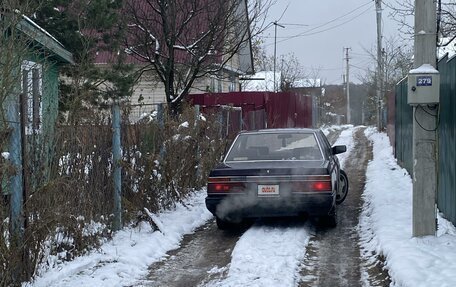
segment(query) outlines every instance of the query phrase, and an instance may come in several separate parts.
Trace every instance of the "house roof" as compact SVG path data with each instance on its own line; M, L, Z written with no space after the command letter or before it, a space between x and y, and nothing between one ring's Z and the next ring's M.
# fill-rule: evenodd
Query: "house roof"
M242 81L242 91L267 91L274 92L274 71L260 71L251 76L245 77ZM280 71L275 71L275 84L276 82L275 89L280 88L280 86L282 75Z
M198 16L191 19L187 24L179 39L179 44L174 45L173 56L176 62L187 64L190 57L189 52L186 50L193 45L197 45L196 39L201 38L201 29L205 29L209 24L208 20L210 17L211 10L203 12L196 12ZM127 53L126 62L133 64L148 64L152 60L143 59L139 56L132 53L135 47L146 46L150 44L150 39L158 39L158 43L164 42L162 30L154 28L150 30L133 23L129 23L128 27L136 32L126 36L126 44L124 52ZM140 0L141 1L133 1L128 3L125 13L138 14L133 16L140 19L145 23L156 26L161 21L161 17L151 6L148 2ZM240 64L240 68L235 68L225 65L225 69L242 74L253 74L253 59L250 36L250 29L248 29L248 39L240 47L238 52ZM99 49L95 56L95 64L105 64L112 63L116 58L119 53ZM238 15L245 15L245 22L247 26L249 22L248 17L247 4L246 0L241 0L237 11ZM223 62L222 55L215 53L209 54L208 63L217 65ZM183 13L177 13L176 18L180 21L186 21L187 12L183 11ZM142 54L146 57L152 57L155 51L148 50L147 52L139 50L138 54ZM160 54L167 54L168 50L160 50ZM214 47L214 51L221 50L221 47ZM188 13L194 12L192 8ZM156 52L161 47L158 46Z
M61 43L45 30L28 17L24 15L22 15L23 20L18 23L16 27L17 29L25 34L45 48L50 51L54 54L54 58L60 62L65 63L69 63L74 64L72 53L66 50Z

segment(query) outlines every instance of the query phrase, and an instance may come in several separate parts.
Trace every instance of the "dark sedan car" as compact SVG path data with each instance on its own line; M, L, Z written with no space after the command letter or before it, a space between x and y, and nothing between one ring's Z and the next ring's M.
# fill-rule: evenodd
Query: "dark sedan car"
M320 217L322 221L331 226L336 226L336 205L344 200L348 190L348 180L345 173L340 170L339 161L335 155L346 151L346 146L337 146L331 147L325 135L319 129L294 129L270 129L242 132L236 137L225 156L223 162L211 171L209 175L207 190L206 206L211 213L215 215L218 227L222 230L231 227L247 218L293 216L306 215Z

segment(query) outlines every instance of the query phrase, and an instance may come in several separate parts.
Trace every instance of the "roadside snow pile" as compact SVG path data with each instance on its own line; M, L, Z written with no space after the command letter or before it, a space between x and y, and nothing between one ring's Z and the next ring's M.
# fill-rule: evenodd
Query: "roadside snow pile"
M355 145L354 137L354 133L361 127L358 127L354 128L352 125L346 125L345 128L341 133L337 140L333 145L333 146L338 145L346 145L347 149L346 153L338 154L337 156L339 160L341 168L343 169L344 168L346 159L349 157Z
M154 219L159 221L162 232L152 230L151 226L145 222L141 223L139 227L123 229L115 234L112 240L102 245L98 250L88 255L77 258L73 261L63 263L47 271L31 283L24 284L24 286L44 287L51 286L79 287L84 286L127 286L147 276L149 266L164 257L168 251L178 248L183 235L191 233L198 227L202 225L213 216L206 209L204 202L205 191L199 191L192 197L185 201L185 206L179 203L174 210L160 213Z
M330 132L342 130L350 128L353 128L353 125L334 125L330 126L325 126L321 127L322 132L323 132L327 137Z
M244 233L236 245L232 253L232 258L227 278L220 282L218 282L213 286L226 287L248 286L252 287L275 286L295 286L299 279L300 264L304 259L308 243L310 238L309 227L303 223L296 223L286 227L277 227L270 225L256 224Z
M406 170L398 166L392 154L392 149L385 134L375 132L374 128L366 129L366 135L373 143L373 160L369 163L366 175L366 184L364 194L365 202L360 220L360 227L361 246L364 257L369 258L374 254L383 255L386 259L386 265L392 280L392 286L400 286L404 287L411 286L435 287L456 286L456 231L452 224L439 216L438 221L439 229L436 237L430 236L419 238L412 238L412 181Z

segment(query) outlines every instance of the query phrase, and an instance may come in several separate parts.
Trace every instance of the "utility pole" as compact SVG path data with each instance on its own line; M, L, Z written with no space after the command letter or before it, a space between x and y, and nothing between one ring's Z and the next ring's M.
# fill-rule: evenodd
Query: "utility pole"
M277 92L276 83L276 55L277 37L277 26L282 27L280 28L284 28L286 27L282 25L277 23L277 21L274 21L273 24L275 29L274 34L274 53L273 66L273 70L274 92Z
M347 124L350 124L351 122L351 117L350 112L351 114L350 107L350 93L349 86L350 88L349 77L349 49L351 48L344 48L345 50L346 69L346 93L347 107L346 105L347 111Z
M382 28L381 30L382 22L382 15L381 0L375 0L376 8L377 32L377 83L376 87L377 105L377 126L378 130L382 130L382 96L383 74L382 48Z
M415 0L414 70L410 71L409 76L408 101L413 107L413 204L412 215L413 219L412 230L414 237L420 236L435 235L436 227L437 160L438 127L439 93L439 74L436 69L436 1L422 0Z

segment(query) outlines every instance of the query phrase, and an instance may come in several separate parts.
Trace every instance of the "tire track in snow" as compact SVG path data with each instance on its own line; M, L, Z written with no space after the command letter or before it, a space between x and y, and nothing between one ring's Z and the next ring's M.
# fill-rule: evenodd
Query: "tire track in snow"
M315 233L311 222L299 222L294 219L277 219L274 224L274 220L263 220L253 226L248 230L244 234L237 243L233 251L228 273L224 279L211 282L205 286L212 287L257 286L297 286L301 280L299 272L303 268L302 263L307 255L306 253L308 244L310 239ZM354 145L352 140L345 138L352 138L353 128L349 125L349 130L341 129L332 130L326 133L330 142L334 142L342 134L343 139L339 144L346 144L348 153L351 151Z
M239 238L245 230L245 227L241 227L237 230L233 231L224 231L218 230L214 219L210 222L196 230L194 234L187 235L183 238L180 248L170 251L163 260L149 267L150 271L148 278L138 282L133 286L140 287L159 287L163 286L170 287L178 287L197 286L223 276L230 261L230 255L235 245Z
M306 251L306 247L309 241L311 234L309 224L295 219L280 219L276 220L265 220L259 221L247 231L244 234L237 243L233 251L228 273L226 278L222 280L209 283L205 286L218 287L228 287L247 286L251 287L278 286L295 286L299 280L299 275L300 263L304 258Z
M361 263L359 247L359 237L357 229L361 207L361 194L363 190L365 175L365 171L368 161L371 156L371 149L363 133L363 127L344 129L335 143L335 145L343 144L347 145L347 152L338 157L341 165L348 175L350 184L350 190L345 202L338 206L338 226L335 228L321 228L317 227L315 237L313 237L308 247L308 253L302 267L301 275L302 277L301 287L318 286L362 286L361 277Z

